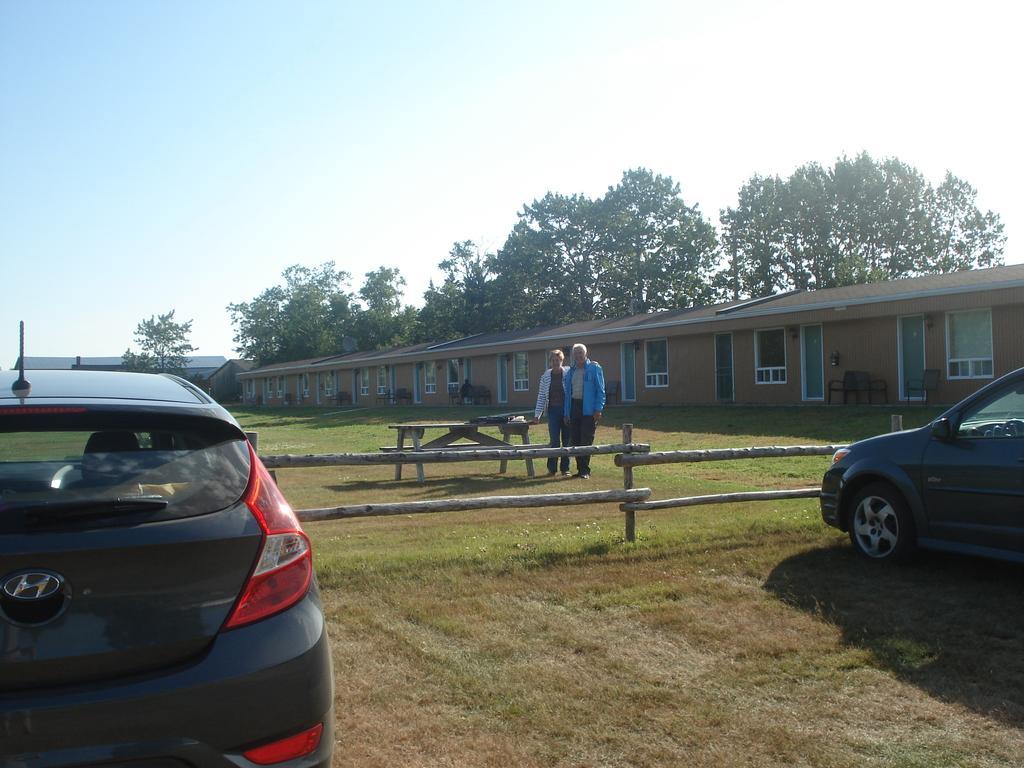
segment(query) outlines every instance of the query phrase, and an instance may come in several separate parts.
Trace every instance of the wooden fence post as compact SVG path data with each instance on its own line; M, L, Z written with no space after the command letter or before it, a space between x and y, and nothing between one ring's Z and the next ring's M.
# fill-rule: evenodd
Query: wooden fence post
M631 543L635 542L636 536L635 532L636 518L636 512L628 509L625 513L625 541ZM624 475L624 489L629 490L633 488L633 467L628 465L623 467ZM623 443L629 445L632 441L632 423L624 423L622 427Z
M897 432L903 430L903 416L898 414L892 414L891 417L891 432Z
M246 437L252 446L254 452L258 453L258 437L259 433L256 431L246 431L245 434Z

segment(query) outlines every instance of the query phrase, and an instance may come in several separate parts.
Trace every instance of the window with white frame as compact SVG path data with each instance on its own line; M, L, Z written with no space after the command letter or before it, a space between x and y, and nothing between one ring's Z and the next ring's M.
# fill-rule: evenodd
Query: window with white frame
M302 376L302 389L303 397L308 399L309 393L309 374L305 372Z
M458 391L460 387L459 374L459 360L455 359L447 360L447 387L449 392Z
M778 329L760 330L755 333L755 383L760 384L783 384L787 382L785 329Z
M331 370L322 380L325 395L329 396L333 395L336 378L336 372Z
M254 397L255 389L255 384L254 380L250 379L246 381L247 393L250 398Z
M429 361L424 364L424 376L425 390L426 394L435 394L437 386L437 369L435 361Z
M388 390L387 385L387 367L382 365L377 367L377 387L376 391L378 395L382 395L386 394Z
M263 378L263 387L264 395L265 399L269 399L272 395L271 378Z
M951 312L946 315L947 329L947 372L950 379L993 378L993 352L991 318L991 309L958 312Z
M360 394L365 396L369 394L369 385L371 373L370 369L369 368L362 370L360 377Z
M645 383L647 388L655 388L668 387L669 381L667 355L667 339L647 341L645 345Z
M528 356L526 352L518 352L514 354L514 374L513 391L528 391L529 385Z
M285 377L281 376L277 376L277 394L278 398L283 397L284 391Z

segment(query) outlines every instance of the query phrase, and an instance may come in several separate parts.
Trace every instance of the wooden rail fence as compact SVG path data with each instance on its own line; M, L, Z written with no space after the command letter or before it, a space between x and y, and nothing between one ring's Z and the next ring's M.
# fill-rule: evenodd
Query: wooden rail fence
M651 451L649 444L620 443L566 448L528 448L524 447L417 451L396 451L376 453L358 453L291 455L273 455L260 457L268 469L339 466L379 465L519 460L615 454L624 456Z
M269 470L309 467L388 465L523 460L614 454L614 464L623 469L623 489L616 490L458 498L423 501L360 504L296 511L301 521L309 522L360 517L503 508L529 508L618 502L625 515L625 540L634 543L636 536L636 512L712 504L818 497L820 493L818 486L792 489L743 491L649 501L652 491L648 488L634 488L633 467L665 464L803 456L829 456L844 445L797 445L652 452L649 444L632 442L632 424L623 424L621 443L561 448L522 447L423 451L395 451L376 453L350 453L303 455L272 455L260 457ZM892 425L894 432L902 428L902 417L893 416ZM254 447L258 446L258 434L246 433Z
M303 522L358 517L504 508L529 508L615 502L638 502L648 498L652 492L647 487L627 490L604 490L600 491L461 498L424 501L362 504L329 508L301 510L297 513Z

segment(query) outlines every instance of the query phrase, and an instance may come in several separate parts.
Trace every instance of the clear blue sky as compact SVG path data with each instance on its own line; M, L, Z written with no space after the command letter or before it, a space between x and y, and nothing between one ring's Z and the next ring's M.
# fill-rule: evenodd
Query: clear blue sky
M233 354L226 303L248 299L275 282L286 265L334 260L356 278L379 265L399 266L408 282L407 300L415 304L454 240L473 239L487 248L500 246L522 204L551 190L599 195L628 168L642 165L672 176L714 222L753 172L787 174L801 163L866 150L877 156L897 155L938 182L947 168L978 187L980 204L1001 214L1009 236L1007 262L1024 261L1022 198L1022 14L1014 3L628 2L404 3L43 0L0 2L0 323L0 366L14 361L17 319L28 322L30 355L121 354L140 319L172 308L194 323L192 339L201 354Z

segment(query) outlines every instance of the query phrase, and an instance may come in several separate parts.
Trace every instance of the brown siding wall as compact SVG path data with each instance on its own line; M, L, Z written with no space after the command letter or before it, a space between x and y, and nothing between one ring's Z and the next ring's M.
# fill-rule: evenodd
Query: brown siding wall
M841 380L846 370L864 370L886 382L890 404L899 401L898 317L921 314L925 321L925 367L940 370L940 384L929 400L938 403L953 403L987 383L989 379L948 380L946 356L946 313L963 309L991 308L995 378L1024 364L1024 289L1017 288L827 309L788 312L757 318L720 317L711 322L660 329L617 331L601 338L583 337L592 358L603 366L606 382L618 381L622 390L621 344L635 344L635 388L637 404L715 404L715 334L733 333L734 390L736 403L802 403L801 325L822 324L825 390L830 380ZM549 349L570 347L574 338L534 341L487 350L466 350L472 361L471 383L490 388L494 410L530 410L536 402L538 381L546 366ZM756 384L754 374L754 331L780 327L786 332L787 380L784 384ZM404 358L388 361L396 366L396 387L412 390L416 362L436 366L437 393L428 395L421 379L422 403L429 405L447 405L447 357L439 357ZM664 338L668 343L669 385L666 389L645 386L645 341ZM282 405L275 388L267 399L263 381L283 376L290 403L300 402L302 369L256 375L256 398L268 405ZM513 390L515 351L528 352L528 389L522 393ZM498 409L497 355L508 355L507 406ZM362 362L359 367L370 370L369 396L356 399L363 405L374 405L376 396L376 364ZM337 390L352 393L352 366L337 369ZM316 370L325 377L329 370L309 367L310 397L301 402L308 406L316 403ZM839 366L830 366L831 353L839 353ZM321 395L321 404L334 404Z

